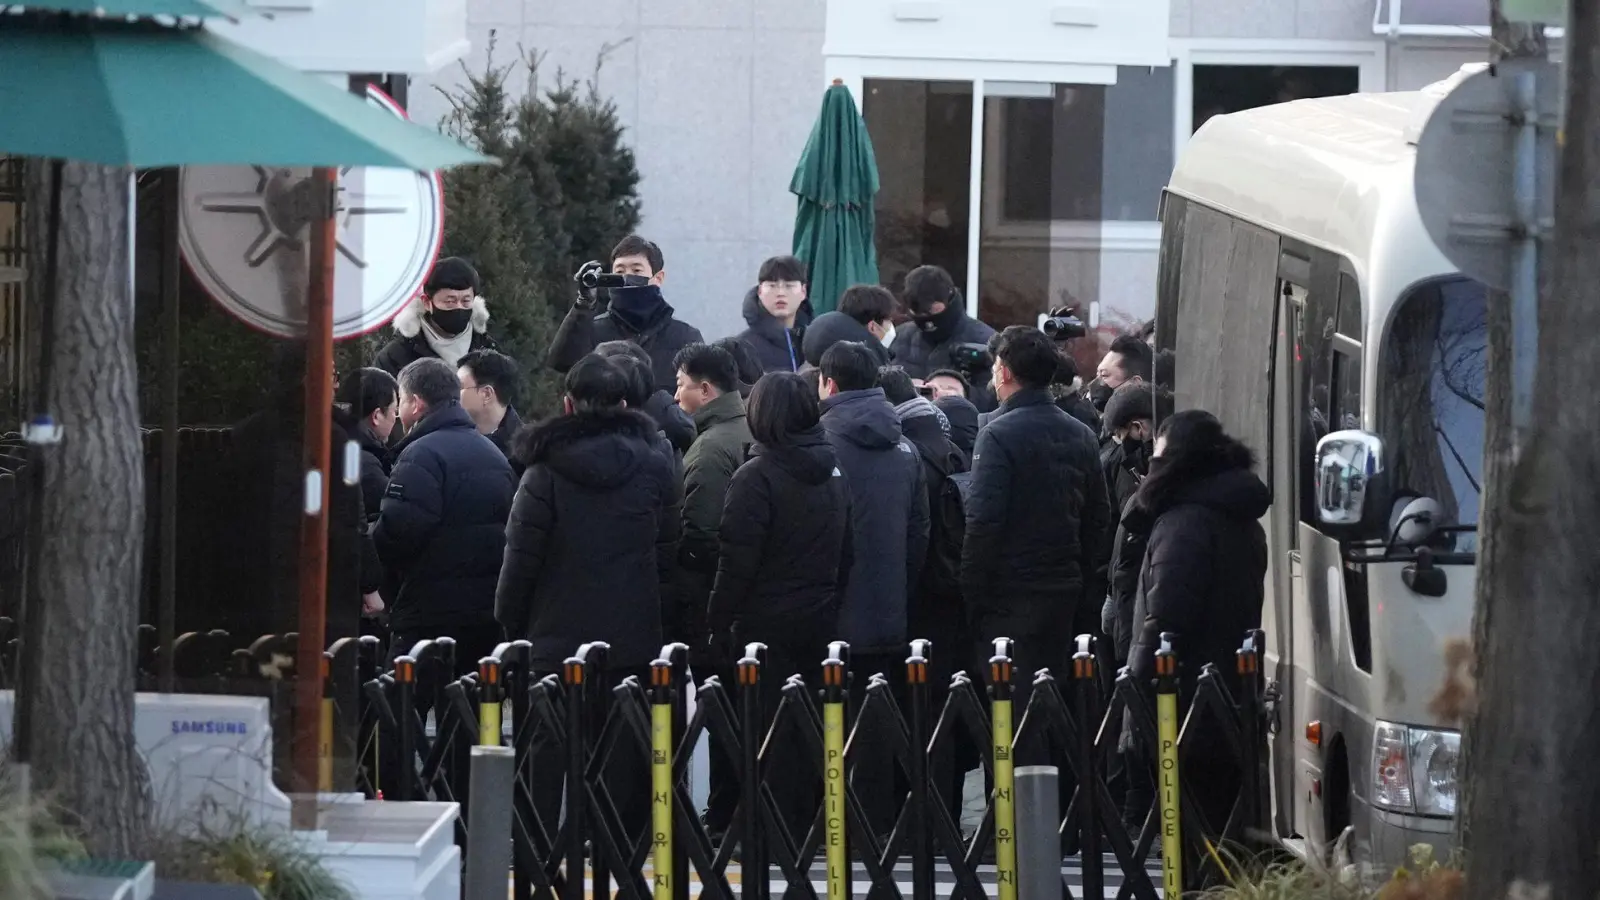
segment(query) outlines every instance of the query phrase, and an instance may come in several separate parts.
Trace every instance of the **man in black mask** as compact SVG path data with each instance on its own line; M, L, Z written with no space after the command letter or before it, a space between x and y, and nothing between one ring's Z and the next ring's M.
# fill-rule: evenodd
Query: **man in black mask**
M911 377L921 379L940 369L961 369L954 354L955 348L963 344L987 345L995 333L993 328L967 315L964 300L947 271L939 267L928 265L913 269L906 277L902 298L914 320L897 327L891 350L895 363L903 368ZM974 379L969 398L982 411L993 410L997 404L989 384L990 372L986 369L974 372L969 369L965 372Z
M548 351L551 369L563 374L601 343L621 339L639 345L650 357L655 390L671 392L676 389L675 355L687 344L704 342L700 330L674 318L674 309L665 300L660 287L665 281L664 259L659 246L637 235L628 235L611 252L611 273L624 276L627 286L592 290L580 287L578 298L563 320ZM599 263L590 262L579 271L600 270Z
M1097 377L1087 387L1086 395L1097 410L1103 413L1113 393L1124 384L1132 382L1150 382L1152 375L1153 350L1142 338L1134 334L1124 334L1117 337L1097 368Z
M1150 468L1156 425L1160 419L1172 415L1174 407L1173 395L1167 390L1142 381L1128 382L1116 389L1105 407L1103 422L1110 439L1101 450L1100 460L1113 510L1112 531L1100 560L1106 571L1101 580L1107 585L1108 599L1101 616L1103 632L1112 639L1119 665L1126 661L1131 637L1131 620L1141 561L1144 554L1143 533L1121 529L1120 519Z
M451 369L456 369L461 358L474 351L497 348L487 333L489 314L485 301L479 294L481 288L479 274L464 258L450 257L438 261L424 283L423 290L394 320L393 327L397 334L375 357L373 365L395 376L413 361L427 357L441 358Z

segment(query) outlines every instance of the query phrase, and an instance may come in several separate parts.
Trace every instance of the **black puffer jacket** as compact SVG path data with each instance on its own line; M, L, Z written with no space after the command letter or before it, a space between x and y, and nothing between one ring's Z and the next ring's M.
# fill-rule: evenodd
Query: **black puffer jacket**
M752 458L734 474L728 489L720 533L720 551L715 582L707 610L713 638L725 641L736 626L739 642L760 641L776 644L795 634L828 634L834 629L839 599L851 568L850 507L848 488L821 427L795 436L790 444L774 446L753 445Z
M1111 516L1094 433L1055 405L1047 390L1031 389L1017 392L1001 406L999 414L979 432L973 459L971 491L966 500L966 527L961 576L967 605L982 621L982 630L1023 634L1059 633L1072 623L1094 569ZM1094 597L1094 610L1099 609L1101 597Z
M1146 534L1137 529L1130 530L1124 523L1132 500L1138 488L1148 446L1142 443L1132 447L1112 441L1102 448L1101 464L1113 510L1117 513L1117 520L1106 540L1100 582L1106 585L1106 598L1101 613L1101 631L1112 640L1115 658L1118 663L1126 663L1131 641L1133 607L1144 551Z
M362 494L365 513L368 522L375 521L379 513L383 497L388 485L391 455L389 447L374 434L364 421L359 421L344 413L336 413L335 421L360 447L359 482ZM343 450L339 449L334 458L341 459Z
M696 328L677 319L671 306L663 302L661 314L647 327L638 333L623 325L613 313L574 305L563 319L548 350L549 365L555 371L563 374L601 343L614 340L627 340L640 346L650 357L655 389L672 393L676 388L676 372L673 361L677 353L688 344L704 341L701 332Z
M880 388L839 393L822 401L822 424L849 485L852 509L852 568L840 611L838 634L858 652L904 649L908 631L908 594L922 572L930 530L927 494L924 489L921 460L914 448L903 438L899 419Z
M1180 675L1186 694L1205 663L1215 663L1227 677L1236 672L1235 655L1247 631L1261 626L1268 548L1259 520L1270 506L1270 491L1257 475L1244 468L1234 468L1201 476L1172 493L1170 500L1151 510L1142 494L1124 521L1129 528L1149 533L1133 614L1134 636L1128 662L1140 680L1154 677L1154 652L1164 631L1180 635Z
M496 617L512 637L531 641L534 665L542 670L557 667L585 641L608 641L613 667L643 666L654 659L663 641L661 587L672 571L680 529L681 487L662 448L655 423L638 412L620 410L556 417L525 430L516 441L516 454L526 465L505 532L505 550L495 602Z
M820 315L806 330L802 341L805 362L812 367L820 367L821 358L828 348L842 341L853 341L865 344L876 356L880 365L888 365L892 358L888 350L860 323L845 314L835 311Z
M931 341L916 322L906 322L897 327L892 349L896 364L901 366L914 378L925 378L933 371L940 369L960 369L952 355L953 348L959 344L970 343L986 345L996 332L992 327L963 313L953 325L949 338L936 343ZM976 403L989 379L988 373L978 373L981 379L975 382L970 396Z
M805 361L801 337L813 318L809 299L801 304L793 329L786 328L762 307L757 288L751 288L744 298L742 313L749 327L735 338L748 347L764 372L783 371L797 371Z
M372 538L384 565L400 582L389 620L394 631L408 633L435 631L446 635L453 626L484 626L493 624L494 595L504 544L504 523L509 513L516 482L509 462L495 445L478 432L467 411L454 404L431 411L402 439Z

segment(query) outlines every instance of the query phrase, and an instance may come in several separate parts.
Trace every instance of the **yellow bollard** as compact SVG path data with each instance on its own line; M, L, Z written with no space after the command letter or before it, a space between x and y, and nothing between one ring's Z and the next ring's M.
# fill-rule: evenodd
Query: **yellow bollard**
M479 733L478 742L480 746L499 746L502 737L503 691L500 660L493 657L483 657L479 664Z
M319 713L318 758L318 792L329 793L333 791L333 752L332 743L335 721L335 711L331 673L331 662L334 655L330 652L324 652L321 665L323 692Z
M993 741L995 837L997 884L999 900L1017 900L1017 858L1015 834L1012 685L1013 666L1009 639L996 639L995 644L996 654L990 661L992 735Z
M1163 861L1163 888L1165 897L1181 897L1183 889L1182 864L1182 840L1180 812L1181 798L1178 755L1179 721L1176 658L1168 635L1163 634L1160 648L1155 655L1157 682L1156 704L1159 751L1158 755L1159 771L1158 783Z
M652 752L651 757L652 789L652 862L654 873L654 900L672 900L674 887L674 865L672 849L673 811L673 737L672 674L670 661L657 660L652 664L651 675Z
M824 695L823 714L824 780L825 797L824 806L828 900L852 900L849 885L850 866L846 846L845 749L845 665L840 659L828 659L823 666Z

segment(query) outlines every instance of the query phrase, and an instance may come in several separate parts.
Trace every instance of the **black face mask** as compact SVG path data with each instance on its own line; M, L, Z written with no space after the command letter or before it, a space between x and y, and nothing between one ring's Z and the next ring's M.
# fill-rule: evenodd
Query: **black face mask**
M1121 443L1125 465L1137 475L1142 477L1148 473L1151 461L1151 445L1148 441L1125 438Z
M623 289L629 288L642 287L650 284L650 277L630 274L626 274L622 276L624 283ZM597 299L602 307L608 308L612 300L612 288L603 287L596 289Z
M943 311L936 314L914 315L913 320L919 329L930 343L940 344L951 338L965 313L958 295L947 302Z
M1087 397L1096 410L1103 413L1111 397L1116 390L1097 379L1088 385Z
M436 309L428 313L429 320L440 333L449 336L455 336L460 334L470 326L473 310L469 308L460 309Z

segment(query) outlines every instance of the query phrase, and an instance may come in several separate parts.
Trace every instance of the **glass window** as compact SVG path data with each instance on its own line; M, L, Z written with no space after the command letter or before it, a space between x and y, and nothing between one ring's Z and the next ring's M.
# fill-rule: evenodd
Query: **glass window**
M1358 90L1359 68L1347 66L1260 66L1238 65L1193 65L1193 129L1198 130L1210 117L1300 99L1348 94Z
M1155 273L1154 242L1148 251L1108 249L1108 236L1122 223L1149 223L1152 239L1157 232L1161 191L1173 167L1173 148L1161 130L1170 127L1174 107L1173 70L1169 67L1118 67L1116 85L1054 84L986 84L979 317L997 329L1012 324L1035 325L1040 315L1060 306L1076 306L1083 320L1111 332L1137 324L1154 313ZM1103 350L1092 341L1079 341L1072 349L1081 369L1095 364Z
M1445 521L1475 529L1456 535L1454 550L1475 553L1482 481L1487 343L1485 288L1478 282L1454 276L1430 282L1413 289L1400 303L1384 347L1379 431L1391 447L1390 461L1398 489L1433 498L1442 505Z
M926 263L945 268L959 287L966 284L969 241L973 91L971 82L950 82L868 79L863 84L862 114L873 142L880 178L880 189L875 202L875 239L881 283L899 296L907 272Z

